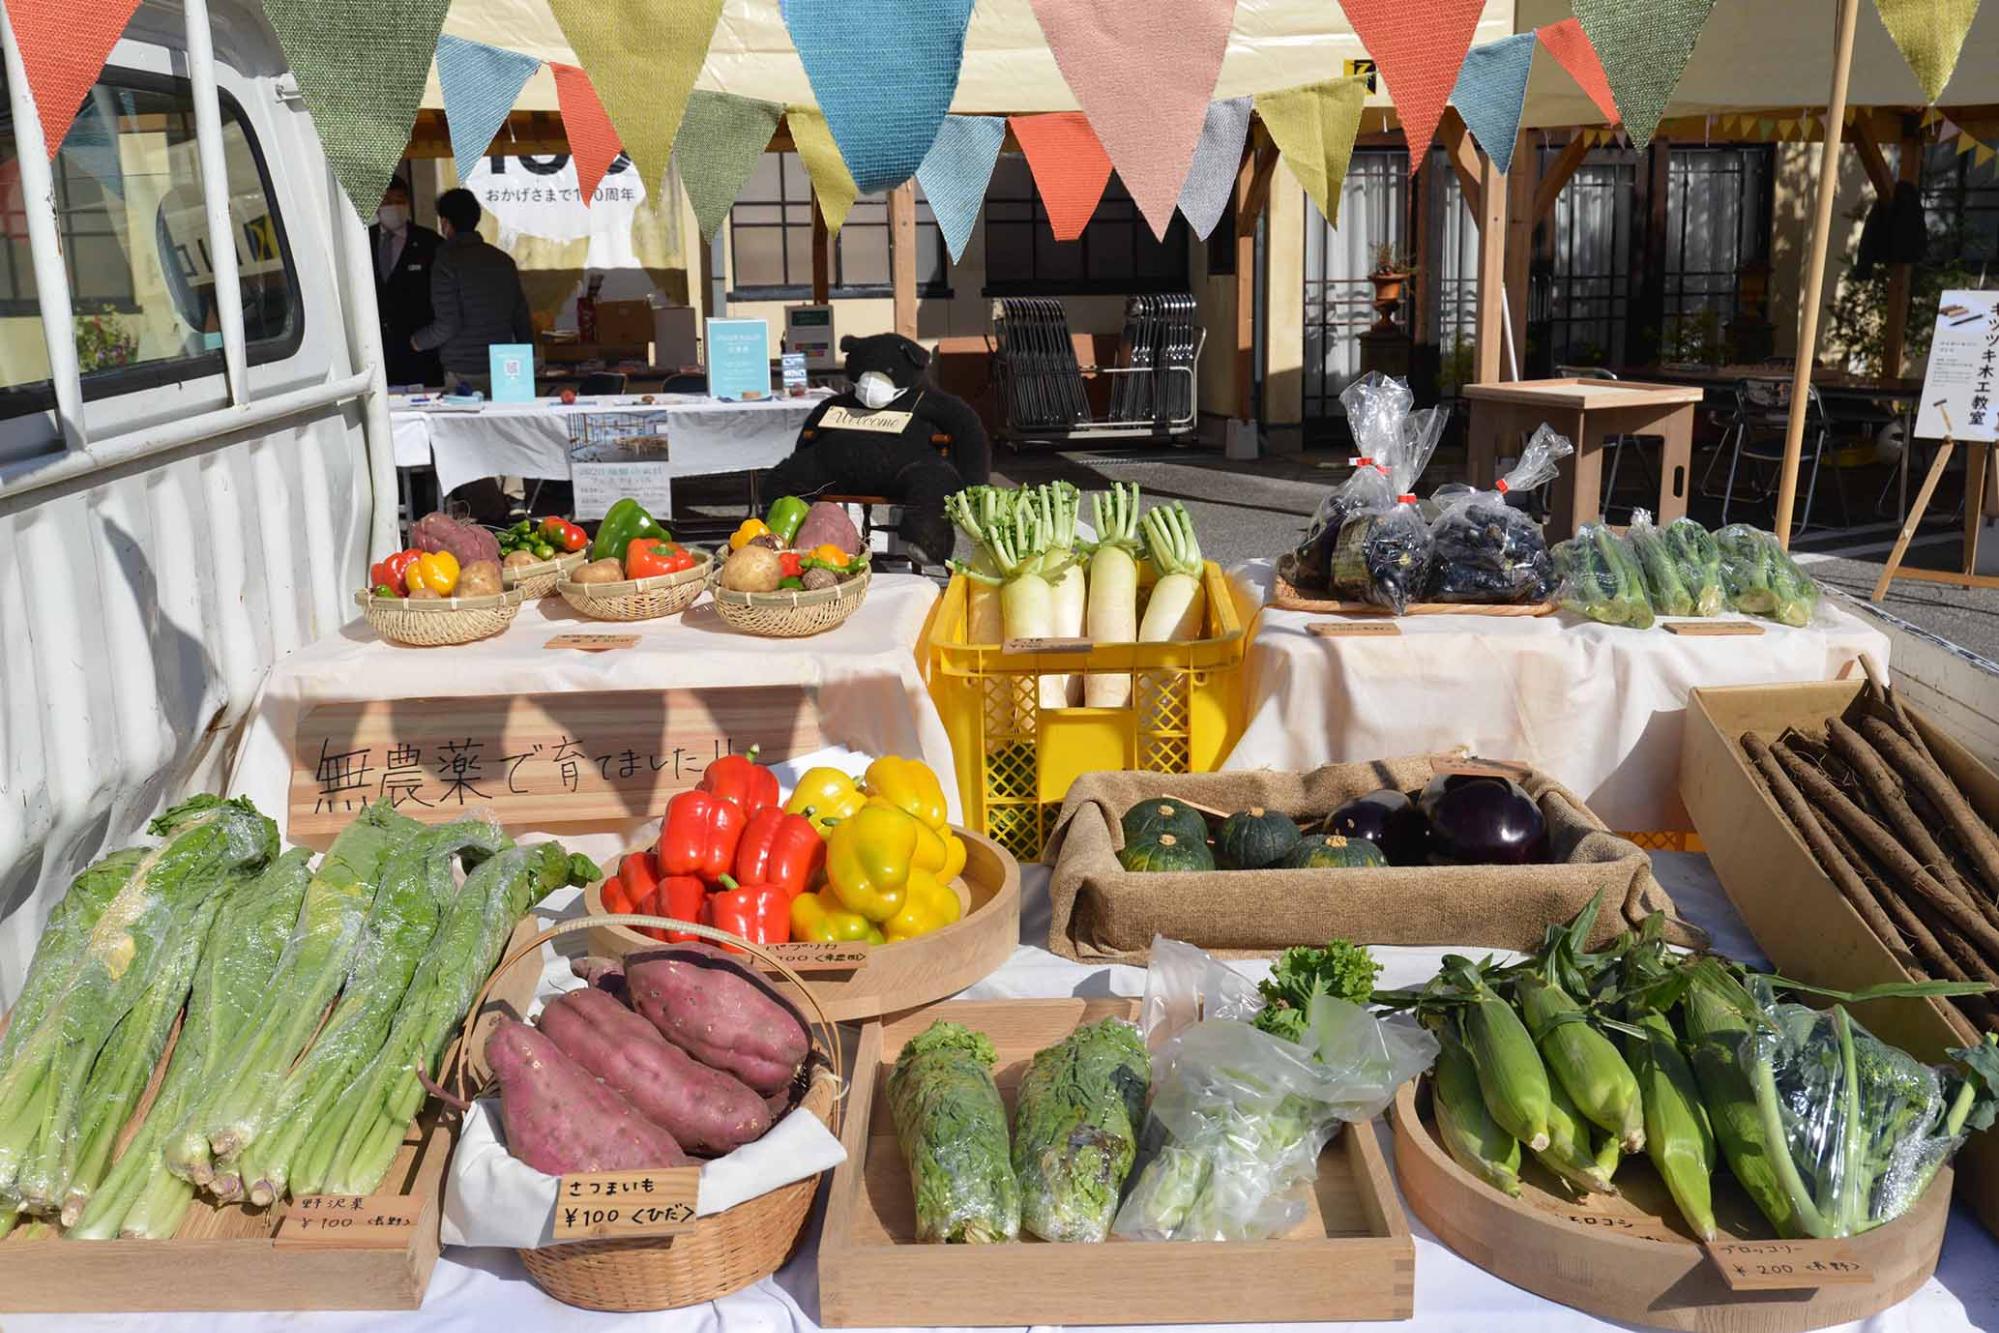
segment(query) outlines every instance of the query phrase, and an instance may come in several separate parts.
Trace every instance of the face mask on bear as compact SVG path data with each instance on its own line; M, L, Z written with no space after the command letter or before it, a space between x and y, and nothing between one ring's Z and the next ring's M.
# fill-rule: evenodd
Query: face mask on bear
M904 393L887 374L877 371L867 371L862 374L854 387L854 392L864 406L871 410L879 410L886 407Z

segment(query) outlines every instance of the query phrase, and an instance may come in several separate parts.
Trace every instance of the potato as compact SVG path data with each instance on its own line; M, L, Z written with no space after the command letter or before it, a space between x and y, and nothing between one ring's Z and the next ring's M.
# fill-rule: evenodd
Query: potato
M774 592L784 576L782 562L777 553L761 546L746 546L731 555L722 570L721 581L723 587L732 591L749 592Z
M803 572L802 581L805 590L822 590L834 587L839 583L839 578L833 571L822 567L815 567Z
M587 563L574 573L573 580L578 583L608 583L625 581L625 575L620 561L615 556Z
M512 570L541 563L530 551L517 550L507 554L502 563L504 569Z
M504 591L500 567L496 562L489 560L480 560L462 568L454 595L465 597L488 596L498 595Z

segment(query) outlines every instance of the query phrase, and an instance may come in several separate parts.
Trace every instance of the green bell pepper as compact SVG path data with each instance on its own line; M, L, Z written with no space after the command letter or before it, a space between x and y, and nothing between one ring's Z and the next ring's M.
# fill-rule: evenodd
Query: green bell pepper
M766 525L782 546L789 546L808 514L810 506L806 501L796 496L786 496L778 499L771 505L765 520Z
M654 537L672 541L671 534L635 499L627 497L615 502L607 512L589 549L589 560L594 561L609 558L623 560L630 542L635 538Z

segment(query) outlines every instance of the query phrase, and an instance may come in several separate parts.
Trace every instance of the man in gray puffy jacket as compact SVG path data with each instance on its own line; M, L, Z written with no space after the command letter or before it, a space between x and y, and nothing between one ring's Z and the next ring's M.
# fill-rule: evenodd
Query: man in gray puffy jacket
M527 299L513 258L485 241L476 228L482 212L478 199L467 189L452 189L438 197L437 209L445 241L437 250L431 277L432 322L415 333L411 344L416 351L438 351L449 389L491 392L489 348L494 344L533 344L534 334Z

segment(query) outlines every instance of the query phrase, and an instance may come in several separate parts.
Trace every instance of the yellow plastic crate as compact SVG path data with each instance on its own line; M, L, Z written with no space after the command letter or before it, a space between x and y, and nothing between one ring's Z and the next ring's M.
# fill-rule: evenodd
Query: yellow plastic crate
M1072 781L1084 772L1133 770L1180 774L1213 771L1233 748L1244 726L1243 665L1254 622L1243 623L1228 577L1211 561L1204 570L1204 638L1191 642L1095 645L1083 652L1008 655L998 645L967 645L968 587L964 575L955 576L931 616L917 654L953 747L958 784L968 826L981 830L1023 861L1037 859ZM1124 707L1042 709L1037 685L1044 674L1126 673L1133 677L1132 701Z

